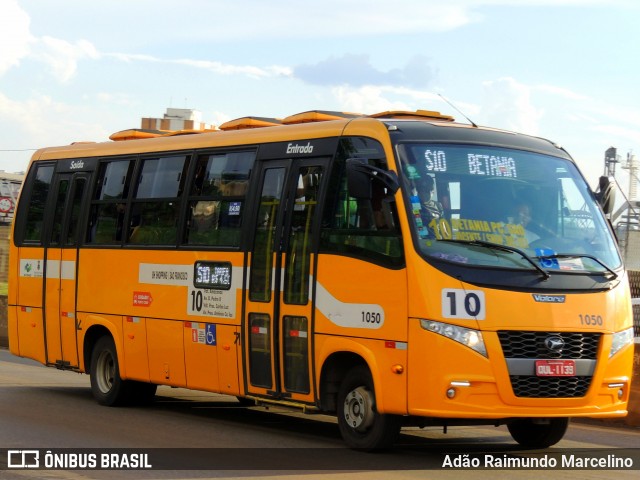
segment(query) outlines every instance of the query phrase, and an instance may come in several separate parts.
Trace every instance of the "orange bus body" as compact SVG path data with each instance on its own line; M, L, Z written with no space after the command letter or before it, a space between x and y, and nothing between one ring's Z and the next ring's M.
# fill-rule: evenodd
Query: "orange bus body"
M9 337L11 353L49 365L91 374L95 398L108 405L147 399L159 384L222 393L264 404L272 403L337 414L343 437L351 447L370 449L391 445L401 424L442 425L470 422L507 423L517 442L542 448L561 440L569 417L624 417L629 397L633 349L629 340L632 320L628 279L621 265L609 265L616 256L615 246L600 258L583 249L569 259L561 248L533 248L511 220L494 221L474 214L470 191L492 179L494 192L526 186L524 152L574 165L566 153L541 140L453 123L449 119L405 114L398 119L357 117L224 131L42 149L34 154L12 232L9 287ZM429 176L436 182L442 217L420 220L432 198L418 203L420 187L410 187ZM509 344L536 342L556 348L555 354L505 353ZM611 232L598 226L603 213L590 205L589 228L604 236L597 248L604 252ZM108 174L118 168L129 186L117 196L107 195ZM562 354L573 342L592 343L590 357L580 353ZM554 238L565 235L578 218L561 216ZM476 151L483 144L506 149L491 164L490 150ZM556 167L562 176L554 185L584 182ZM536 269L519 257L522 250L536 256ZM531 180L532 192L554 187ZM364 194L354 193L358 167ZM508 177L517 166L519 184ZM570 187L560 196L569 203ZM196 225L213 221L201 231ZM427 225L441 226L431 233Z

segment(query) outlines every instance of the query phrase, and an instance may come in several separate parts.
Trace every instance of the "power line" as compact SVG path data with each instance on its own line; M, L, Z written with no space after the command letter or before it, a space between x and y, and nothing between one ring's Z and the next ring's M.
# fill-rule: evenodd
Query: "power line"
M18 152L35 151L39 149L35 148L30 148L28 149L0 149L0 152Z

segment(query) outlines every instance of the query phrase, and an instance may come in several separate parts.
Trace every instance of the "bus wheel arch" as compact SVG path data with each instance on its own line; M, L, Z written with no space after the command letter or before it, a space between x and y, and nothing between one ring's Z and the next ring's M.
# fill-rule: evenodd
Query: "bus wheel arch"
M150 383L123 379L120 374L120 361L113 335L107 328L101 325L95 325L88 330L84 340L84 350L85 372L90 374L91 388L93 396L99 404L107 406L114 406L134 404L139 405L151 404L156 395L157 385Z
M399 433L401 425L401 416L377 413L376 400L373 376L368 363L363 357L355 353L342 351L331 354L323 364L320 379L320 401L322 410L336 414L341 435L350 448L367 451L388 448L392 446Z
M91 372L91 362L92 354L97 342L103 337L108 336L112 338L114 337L108 328L102 325L94 325L89 328L84 336L83 345L83 353L84 369L85 373L90 374Z
M337 395L341 384L348 371L352 368L361 365L367 366L366 361L360 356L354 353L348 352L335 352L325 359L322 368L320 379L320 405L321 409L328 412L335 413L337 409Z

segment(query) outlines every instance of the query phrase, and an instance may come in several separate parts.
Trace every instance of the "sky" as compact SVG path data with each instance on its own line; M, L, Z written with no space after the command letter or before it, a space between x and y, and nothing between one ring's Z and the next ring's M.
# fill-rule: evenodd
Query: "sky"
M106 141L114 131L139 127L142 117L162 117L168 107L200 110L204 122L215 124L243 116L283 117L308 110L336 110L369 114L389 110L436 110L466 122L463 116L443 100L443 96L477 124L549 138L569 151L592 186L604 171L604 151L616 146L623 165L629 153L640 153L640 2L634 0L273 0L0 0L0 170L16 172L25 170L34 149L80 141ZM618 167L617 180L627 185L628 172Z

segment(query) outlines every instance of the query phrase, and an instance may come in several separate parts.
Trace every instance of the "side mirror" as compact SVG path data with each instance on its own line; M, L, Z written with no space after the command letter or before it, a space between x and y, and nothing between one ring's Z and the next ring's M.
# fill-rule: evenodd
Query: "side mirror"
M601 176L599 180L599 185L598 190L595 194L597 200L607 217L609 218L614 209L616 188L614 177Z
M347 176L347 180L349 195L358 199L371 199L373 195L372 190L372 181L380 181L392 196L399 188L399 182L396 172L384 170L370 165L364 159L358 158L350 158L346 160Z

